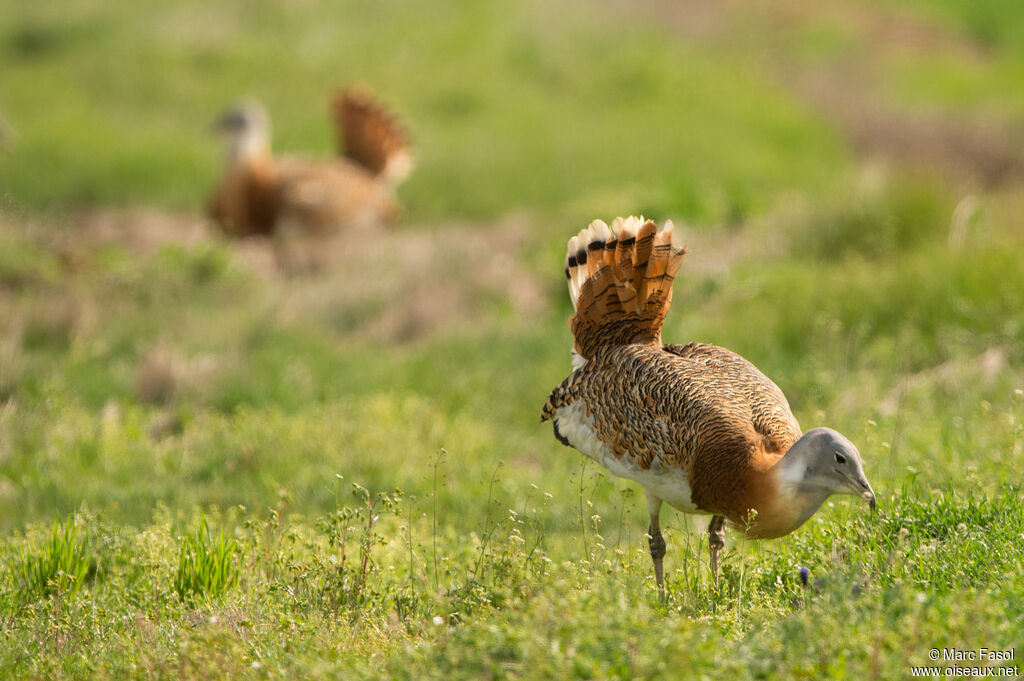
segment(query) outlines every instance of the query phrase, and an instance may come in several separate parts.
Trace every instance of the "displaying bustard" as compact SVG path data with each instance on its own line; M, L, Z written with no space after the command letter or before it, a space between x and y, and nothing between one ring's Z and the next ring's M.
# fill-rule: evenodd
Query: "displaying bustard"
M663 558L667 549L660 530L659 513L664 502L683 512L712 515L709 525L710 567L716 589L725 522L751 538L770 538L788 534L808 520L831 494L852 494L866 499L874 509L875 496L866 478L858 449L845 437L831 428L816 428L803 435L782 391L753 365L728 349L706 344L662 345L660 331L672 299L672 282L682 263L686 249L673 247L671 222L659 233L654 222L633 218L615 220L611 228L599 219L570 239L564 267L575 312L568 321L574 338L574 370L550 395L542 411L542 421L552 420L555 438L602 464L613 474L635 480L643 486L650 516L649 543L658 588L664 590Z
M275 238L279 257L289 261L294 240L326 237L348 228L375 226L395 219L400 210L393 190L410 172L414 164L406 136L398 122L364 88L352 87L340 91L332 101L331 112L339 140L339 156L324 159L276 158L271 153L270 119L264 107L256 101L244 101L224 113L215 124L215 129L226 137L227 146L224 171L210 199L208 213L226 235L238 237L260 235Z

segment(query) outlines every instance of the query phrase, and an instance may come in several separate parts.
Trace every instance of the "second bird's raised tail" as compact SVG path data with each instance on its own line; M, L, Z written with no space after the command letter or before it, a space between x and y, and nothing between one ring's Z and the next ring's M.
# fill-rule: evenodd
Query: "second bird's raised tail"
M391 187L395 187L410 174L415 164L407 134L396 118L379 103L365 87L357 85L340 90L333 100L333 114L341 152L348 158L364 168Z

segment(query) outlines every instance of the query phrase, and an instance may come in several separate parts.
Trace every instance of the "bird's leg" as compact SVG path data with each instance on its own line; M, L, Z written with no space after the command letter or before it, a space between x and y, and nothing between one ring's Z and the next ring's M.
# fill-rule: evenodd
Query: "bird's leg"
M660 511L662 504L662 500L649 494L646 495L650 519L648 534L650 551L654 567L656 580L658 588L663 597L665 593L663 559L666 553L666 544L660 529Z
M282 274L289 277L296 275L301 270L301 259L295 242L297 235L287 222L277 227L272 236L272 245L275 263Z
M280 271L287 277L297 277L319 274L321 263L319 259L326 251L322 238L316 234L311 234L294 217L285 217L280 220L274 231L272 241L275 259Z
M714 515L711 520L708 527L710 558L710 566L713 580L714 588L718 590L718 571L720 554L725 545L724 532L724 526L725 520L724 516L718 515Z

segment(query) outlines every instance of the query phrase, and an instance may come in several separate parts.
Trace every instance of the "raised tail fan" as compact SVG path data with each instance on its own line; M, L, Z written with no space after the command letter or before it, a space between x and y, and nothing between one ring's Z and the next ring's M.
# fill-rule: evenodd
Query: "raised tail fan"
M673 225L668 221L660 232L653 221L631 217L615 219L611 227L599 219L568 241L565 271L575 312L568 321L574 337L574 351L583 361L593 357L601 348L636 343L660 343L661 328L671 303L673 279L681 266L686 249L672 247Z
M415 165L405 132L394 116L384 109L365 87L351 86L340 91L333 100L333 111L341 152L350 159L365 168L372 174L381 178L389 185L395 186L407 177Z

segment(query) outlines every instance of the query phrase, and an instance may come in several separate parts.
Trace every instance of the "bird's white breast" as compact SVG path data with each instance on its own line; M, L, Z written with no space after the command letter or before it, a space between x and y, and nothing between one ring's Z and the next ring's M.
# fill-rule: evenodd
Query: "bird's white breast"
M634 463L628 453L617 458L609 445L599 438L594 425L593 416L588 414L584 402L578 401L555 410L554 421L559 433L577 450L601 464L614 475L633 480L641 484L648 493L662 500L678 510L690 513L702 512L692 503L691 492L685 472L677 468L666 466L657 459L646 469Z

